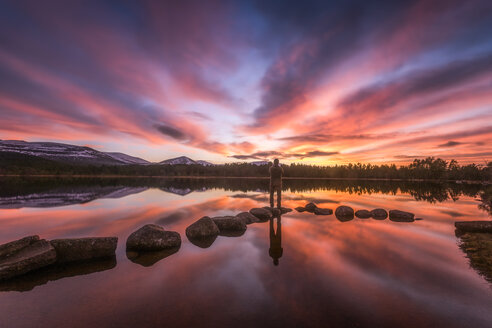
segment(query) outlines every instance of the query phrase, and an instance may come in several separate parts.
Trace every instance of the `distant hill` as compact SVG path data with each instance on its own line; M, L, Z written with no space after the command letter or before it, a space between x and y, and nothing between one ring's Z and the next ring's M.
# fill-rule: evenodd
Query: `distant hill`
M200 160L196 160L198 161L193 160L188 157L184 156L183 156L178 157L169 159L159 162L159 164L170 165L191 165L196 164L204 166L208 166L215 165L211 163L206 161Z
M89 147L78 146L60 143L44 142L29 142L13 140L0 140L0 152L5 154L9 153L10 160L14 159L16 155L22 155L31 157L40 158L51 161L69 164L90 165L114 165L137 164L149 163L142 159L119 153L106 153L98 151Z

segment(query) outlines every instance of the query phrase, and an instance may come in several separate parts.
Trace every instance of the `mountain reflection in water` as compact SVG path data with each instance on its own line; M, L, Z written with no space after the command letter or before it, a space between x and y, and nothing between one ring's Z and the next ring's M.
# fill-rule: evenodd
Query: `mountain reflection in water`
M398 209L414 213L423 220L410 223L355 218L342 223L333 215L291 212L267 222L250 224L242 237L218 236L207 248L197 247L185 237L185 228L203 216L226 216L268 205L268 180L236 179L159 180L81 179L31 182L22 180L0 185L0 198L82 191L108 195L109 188L131 188L140 191L118 198L95 198L89 201L52 207L23 207L0 209L0 244L34 233L48 239L93 236L117 236L119 240L116 256L117 264L46 275L0 288L0 317L4 327L111 327L160 326L187 327L195 326L224 327L234 326L333 327L489 327L492 320L492 287L464 255L454 231L454 220L490 220L489 213L478 207L487 196L487 189L479 185L443 185L399 182L309 181L285 180L282 205L293 209L312 201L325 209L345 205L355 209ZM131 233L147 223L158 223L166 229L179 232L182 238L181 248L172 254L126 254L125 241ZM185 195L169 191L192 190Z

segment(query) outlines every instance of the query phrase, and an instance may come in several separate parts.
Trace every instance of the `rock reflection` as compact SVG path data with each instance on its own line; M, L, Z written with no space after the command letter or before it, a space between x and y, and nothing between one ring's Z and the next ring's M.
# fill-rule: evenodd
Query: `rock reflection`
M170 256L178 252L181 247L175 247L167 249L160 251L149 251L143 252L131 251L127 251L126 254L127 258L132 262L140 265L145 267L149 267L153 265L161 260Z
M115 257L108 258L86 262L73 262L62 264L53 265L4 281L0 283L0 291L17 291L22 292L29 291L38 286L46 284L46 283L64 278L90 274L109 270L116 267L117 262Z
M188 237L188 239L192 244L201 248L208 248L214 243L217 238L217 235L214 235L214 236L198 238L192 238Z

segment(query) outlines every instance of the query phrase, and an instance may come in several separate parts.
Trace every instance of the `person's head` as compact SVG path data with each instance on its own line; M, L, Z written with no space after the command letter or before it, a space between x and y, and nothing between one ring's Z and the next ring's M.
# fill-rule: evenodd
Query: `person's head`
M278 166L279 164L279 159L275 158L274 161L274 166Z

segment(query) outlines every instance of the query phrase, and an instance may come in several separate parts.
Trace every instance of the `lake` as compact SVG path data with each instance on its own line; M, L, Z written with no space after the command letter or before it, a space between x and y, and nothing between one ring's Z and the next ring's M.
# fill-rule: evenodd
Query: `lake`
M294 211L283 215L279 221L251 224L243 235L238 237L219 236L209 248L202 248L190 243L185 234L186 227L203 216L233 215L257 207L268 206L268 180L260 179L12 179L2 178L0 182L0 244L33 234L47 239L95 236L118 236L117 258L72 266L60 271L44 271L0 284L0 327L251 327L255 326L318 327L492 327L492 286L482 274L471 265L455 234L454 221L490 220L490 205L480 200L490 196L490 186L462 184L433 184L417 182L309 180L285 180L282 206L294 208L312 201L321 207L334 209L343 204L356 209L397 209L414 213L419 220L410 223L358 218L345 222L339 221L334 215L322 216ZM136 259L126 253L125 244L130 233L148 223L156 223L181 234L182 244L179 250Z

